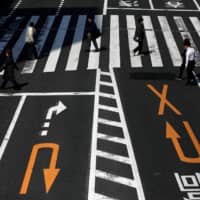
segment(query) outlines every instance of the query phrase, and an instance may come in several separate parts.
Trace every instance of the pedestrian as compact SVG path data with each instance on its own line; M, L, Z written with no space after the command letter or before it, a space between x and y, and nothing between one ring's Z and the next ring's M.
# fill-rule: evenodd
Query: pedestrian
M2 88L3 90L8 82L9 81L13 83L14 87L14 89L20 89L19 85L16 80L15 77L15 72L14 74L15 69L19 70L18 66L16 64L13 59L12 51L11 49L7 49L5 53L5 60L1 68L0 67L0 71L4 70L3 77L4 80L3 81L2 85L0 86L1 90Z
M186 51L187 49L185 45L185 40L184 43L184 49L181 55L182 57L182 63L180 67L179 76L175 79L179 80L182 80L182 76L185 68L186 58Z
M143 18L140 16L137 21L135 34L133 39L137 42L138 42L138 46L133 50L134 55L136 55L137 52L139 53L137 55L142 55L143 41L144 41L145 33L144 29Z
M88 16L87 18L87 22L88 22L86 30L87 42L87 50L85 51L90 51L90 47L91 41L93 42L95 49L95 51L100 51L100 50L97 43L96 39L101 36L101 32L100 31L97 27L96 23L95 23L93 18L92 16Z
M193 47L191 47L191 44L189 39L188 38L184 40L184 45L186 49L186 56L185 67L187 71L187 80L186 85L191 84L193 84L195 82L195 78L193 74L193 71L195 67L195 51Z
M27 28L25 36L25 39L27 51L27 55L28 59L32 60L33 59L38 59L37 51L36 47L36 43L35 39L36 35L36 31L35 24L32 22L30 22L30 24Z

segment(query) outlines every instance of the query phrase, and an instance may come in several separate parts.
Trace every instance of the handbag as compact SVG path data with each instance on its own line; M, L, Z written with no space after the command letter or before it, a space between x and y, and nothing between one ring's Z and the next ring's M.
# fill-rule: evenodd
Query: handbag
M99 29L96 29L95 34L95 38L97 38L101 36L101 33Z

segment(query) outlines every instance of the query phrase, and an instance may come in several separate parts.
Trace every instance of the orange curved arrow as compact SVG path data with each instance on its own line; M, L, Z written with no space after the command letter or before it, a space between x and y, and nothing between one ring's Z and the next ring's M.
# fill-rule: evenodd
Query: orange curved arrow
M58 144L50 143L41 143L43 144L38 144L34 145L32 151L28 164L23 181L20 191L20 195L21 193L23 195L27 193L28 185L29 187L30 180L37 155L38 151L43 148L49 148L53 150L53 152L52 154L49 168L43 170L44 175L45 187L46 193L48 193L56 178L60 170L61 169L56 168L57 157L58 157L59 146Z
M180 139L180 136L175 129L171 126L169 122L166 122L166 137L167 139L171 139L175 149L178 155L180 160L187 163L200 163L200 157L195 158L191 157L186 157L184 154L180 144L178 140ZM188 129L188 122L187 124L184 120L184 124ZM194 146L196 146L196 143L194 145L195 140L194 142L194 135L193 136L192 143L193 141ZM191 134L191 132L188 133Z

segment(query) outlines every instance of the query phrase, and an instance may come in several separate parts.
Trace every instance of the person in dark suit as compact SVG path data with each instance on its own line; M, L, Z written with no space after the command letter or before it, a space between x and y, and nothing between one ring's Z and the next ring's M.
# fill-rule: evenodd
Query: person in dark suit
M93 42L95 49L95 51L100 51L100 50L97 43L96 38L100 36L101 34L94 21L92 16L88 16L87 19L88 24L87 22L86 35L88 40L87 43L87 47L86 51L89 51L91 41Z
M140 16L137 21L136 29L134 37L134 39L137 43L138 41L138 45L133 51L134 54L135 56L138 51L138 55L142 55L143 42L145 35L143 20L142 16L141 18Z
M186 55L186 51L187 49L185 45L184 48L184 49L181 55L182 57L182 63L180 67L179 76L178 75L177 80L182 80L182 76L185 69Z
M20 89L19 85L16 80L15 77L15 72L14 74L15 69L19 70L19 69L13 59L12 53L11 49L7 49L5 53L5 60L1 68L0 67L0 71L4 70L3 79L4 79L2 85L0 87L2 89L6 88L5 87L8 82L9 81L13 83L14 87L14 89Z

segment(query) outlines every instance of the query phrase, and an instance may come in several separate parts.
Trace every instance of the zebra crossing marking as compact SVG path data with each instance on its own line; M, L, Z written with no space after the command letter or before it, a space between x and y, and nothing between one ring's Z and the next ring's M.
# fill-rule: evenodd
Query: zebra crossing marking
M49 55L45 66L44 68L44 72L54 72L56 68L57 63L60 55L61 50L65 37L65 36L67 32L70 20L70 16L64 16L62 19L61 23L59 27L53 44Z
M45 59L45 63L43 67L43 72L55 72L61 54L64 41L67 35L68 30L71 29L70 22L72 20L71 15L66 16L62 16L59 20L60 25L53 36L54 40L49 50L47 59ZM73 37L73 42L70 49L65 68L65 71L77 71L80 64L79 61L81 53L85 53L82 47L83 43L84 43L83 36L86 25L86 15L80 15L77 20ZM108 66L111 67L118 68L122 67L121 63L124 58L123 52L120 46L120 24L118 15L112 15L110 16L109 35L110 33L109 47L106 55L109 57ZM155 30L152 21L151 16L143 15L147 45L150 51L149 55L152 68L153 67L164 67L163 60L162 60L165 55L161 55L159 42L156 37ZM173 67L180 67L182 61L181 52L180 52L170 24L166 16L159 16L157 17L166 46L169 53L169 59L172 61ZM126 15L128 47L129 49L129 56L125 55L130 61L130 68L144 68L143 61L144 57L133 55L133 50L137 44L133 39L136 27L136 15ZM38 54L40 55L47 41L48 36L52 29L56 16L52 15L51 16L47 16L38 35L38 41L37 46ZM196 66L200 66L200 54L191 34L189 32L183 18L179 16L171 17L177 26L177 30L180 30L180 35L183 39L188 36L196 50L198 60ZM38 16L32 16L28 22L24 25L24 29L15 42L13 49L13 55L15 60L17 60L23 49L25 44L25 32L27 27L31 21L37 23L41 17ZM19 19L18 16L13 24L11 20L10 26L13 25L13 28L2 36L0 43L0 52L3 52L14 35L20 25L25 19L22 15ZM100 58L101 52L95 52L90 51L89 54L85 54L88 58L88 64L85 66L86 70L93 70L99 68ZM30 61L24 61L21 74L28 74L33 73L38 62L38 60L34 60ZM188 21L194 28L199 38L200 36L200 21L198 17L188 17ZM98 14L95 18L98 27L102 30L103 16ZM97 41L100 48L102 36ZM91 44L91 50L93 50L93 44Z
M113 174L99 170L96 170L96 177L107 180L113 182L125 185L131 187L136 188L136 181L132 179L127 178L118 176L118 175Z
M115 143L126 144L126 142L124 138L121 138L107 135L102 133L98 133L98 139L103 139L103 140L115 142Z
M182 62L182 58L178 48L175 40L171 30L168 22L166 17L164 16L158 16L158 19L164 36L165 40L166 43L169 50L170 55L172 60L172 62L175 67L180 66Z
M98 68L96 78L95 94L94 109L93 122L92 141L92 149L90 167L89 189L88 192L88 200L98 200L101 194L97 193L98 189L98 183L96 186L96 178L102 179L102 180L121 185L124 185L130 188L132 188L133 192L137 195L136 199L141 200L145 200L144 195L143 189L141 183L138 170L136 164L137 166L132 149L132 144L131 146L130 138L121 105L119 93L114 75L113 69L111 66L110 70L113 70L110 72L101 72ZM115 111L119 111L118 112L120 119L119 121L115 121L99 117L99 112L102 108L102 104L100 104L99 99L101 96L100 88L101 86L101 76L107 76L111 78L111 83L113 83L113 90L116 95L114 99L116 103ZM131 173L130 177L114 174L105 170L100 170L96 164L98 157L104 158L104 162L111 160L114 162L121 163L127 165L131 168L132 173ZM128 154L120 155L113 153L108 152L102 149L99 149L96 142L100 140L106 140L112 143L116 143L120 149L126 147ZM102 132L98 132L98 127L102 124L122 129L123 134L124 138L115 137L106 132L106 129ZM103 109L110 112L109 106L103 104ZM110 197L104 196L101 198L110 199ZM107 95L109 93L104 93ZM100 160L97 162L101 162Z
M5 33L2 37L0 43L0 55L6 47L9 42L14 34L16 32L24 18L25 17L16 17L14 22L11 23L8 27L8 32Z
M143 16L144 22L144 27L146 30L145 32L148 45L150 53L151 60L152 64L152 67L163 67L163 65L161 57L159 50L159 49L156 37L155 32L154 33L152 22L150 16Z
M13 48L13 56L14 60L17 60L25 44L25 37L26 29L29 25L31 21L32 22L36 24L38 22L39 18L39 16L32 16L28 23L27 23L26 27L23 31L18 40L15 44Z
M119 37L119 16L117 15L111 15L110 33L110 41L109 62L109 68L112 67L119 68L120 66L120 50L119 46L120 42Z
M174 20L176 24L180 31L181 36L183 40L187 38L189 38L191 43L191 46L193 46L195 50L196 57L195 61L196 59L196 65L200 65L200 53L190 33L185 23L184 22L183 18L178 16L174 16Z
M39 35L39 38L36 40L38 41L37 46L38 55L40 56L41 52L43 48L49 33L55 19L55 16L47 16L46 22L45 22L43 27L38 35ZM34 60L25 62L24 69L23 67L22 74L34 73L32 72L34 71L38 60L36 59Z
M136 41L134 41L134 32L136 28L136 24L135 19L133 15L128 15L127 17L126 15L127 25L128 33L129 49L129 54L131 63L131 67L133 68L138 67L143 67L141 57L139 56L134 56L133 53L133 49L138 45Z
M91 52L94 50L94 46L92 42L91 44L90 53L89 52L88 68L86 69L90 70L95 69L99 67L99 64L100 52ZM102 15L99 15L95 17L95 23L98 25L96 26L100 28L99 29L102 33L102 29L103 17ZM101 37L100 37L98 38L97 39L97 43L99 48L100 48L101 42Z
M78 66L78 63L81 49L82 45L82 42L84 34L84 29L86 22L86 17L85 15L81 15L80 17L79 15L78 21L76 26L76 30L74 36L72 45L70 51L67 63L65 70L66 71L73 71L77 70Z

